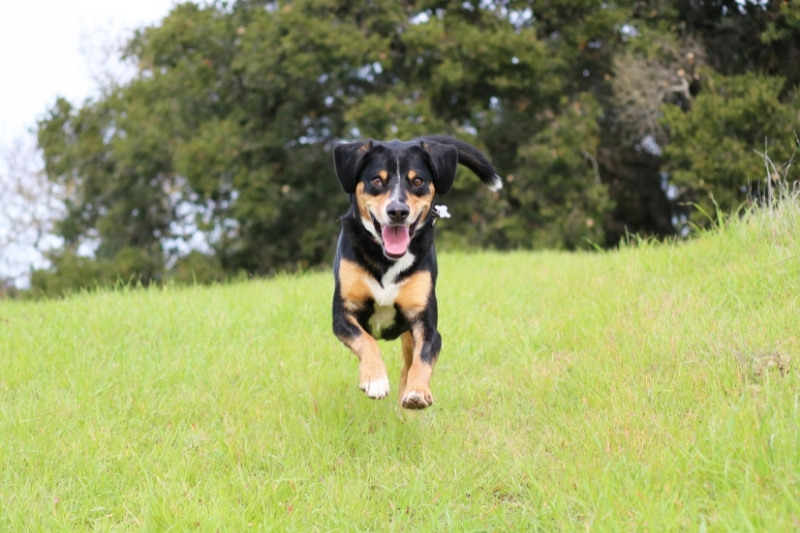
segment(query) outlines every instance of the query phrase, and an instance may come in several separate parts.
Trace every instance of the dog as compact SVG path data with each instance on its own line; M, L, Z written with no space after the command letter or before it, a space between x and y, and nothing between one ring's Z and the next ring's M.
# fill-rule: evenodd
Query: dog
M429 136L407 141L368 141L339 144L333 149L335 172L342 189L350 196L350 209L341 219L341 229L334 261L333 332L359 359L360 388L371 399L384 399L390 392L389 381L376 339L393 340L400 336L404 361L399 384L399 401L405 409L424 409L434 404L429 382L442 345L441 336L437 329L438 316L435 289L437 270L433 225L438 216L446 214L446 209L437 212L434 205L435 196L447 194L453 184L458 163L472 170L492 191L502 189L502 181L493 166L481 152L469 144L449 137Z

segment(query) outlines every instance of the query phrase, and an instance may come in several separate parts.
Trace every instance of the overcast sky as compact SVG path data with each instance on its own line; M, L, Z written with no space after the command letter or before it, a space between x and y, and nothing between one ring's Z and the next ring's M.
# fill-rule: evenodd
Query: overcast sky
M138 27L159 22L177 2L172 0L25 0L4 2L0 24L0 133L0 144L7 146L10 141L32 128L58 96L63 96L77 105L96 93L96 83L92 77L103 71L104 46L121 42L123 37Z

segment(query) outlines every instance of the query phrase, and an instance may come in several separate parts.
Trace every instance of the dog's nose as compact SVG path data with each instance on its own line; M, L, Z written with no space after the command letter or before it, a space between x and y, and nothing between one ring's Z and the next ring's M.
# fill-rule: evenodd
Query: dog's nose
M400 202L391 202L387 207L387 214L393 222L403 222L408 216L410 211L408 206Z

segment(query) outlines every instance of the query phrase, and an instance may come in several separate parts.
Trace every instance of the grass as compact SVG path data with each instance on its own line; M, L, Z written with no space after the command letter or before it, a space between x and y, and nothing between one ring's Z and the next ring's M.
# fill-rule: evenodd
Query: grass
M440 327L445 345L433 379L434 407L424 412L403 412L393 399L371 402L357 388L357 361L330 333L331 276L325 273L223 286L83 294L51 303L0 302L0 530L195 530L440 531L623 530L796 531L800 526L800 385L796 363L800 350L800 209L790 202L780 209L748 217L686 244L645 244L609 253L449 253L440 255ZM382 344L395 386L400 366L399 344Z

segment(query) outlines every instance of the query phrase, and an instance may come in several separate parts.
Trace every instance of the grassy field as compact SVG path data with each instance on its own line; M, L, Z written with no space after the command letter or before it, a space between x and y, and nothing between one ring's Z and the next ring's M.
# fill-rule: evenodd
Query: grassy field
M372 402L358 390L357 360L330 333L331 275L325 273L207 288L101 292L41 303L0 302L0 531L115 530L478 531L583 530L798 531L800 523L800 209L789 204L779 212L751 217L687 244L646 244L608 253L442 254L438 291L444 348L433 379L435 405L425 412L403 412L393 398ZM400 367L400 344L382 344L395 389Z

